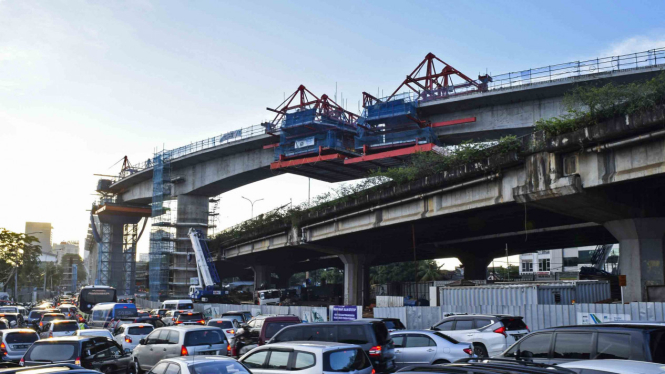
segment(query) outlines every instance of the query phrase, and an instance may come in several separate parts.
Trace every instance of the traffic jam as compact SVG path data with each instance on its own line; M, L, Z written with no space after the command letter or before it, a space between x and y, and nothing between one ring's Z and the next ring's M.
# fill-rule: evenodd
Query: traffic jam
M0 310L0 373L68 373L185 374L274 374L296 371L306 373L346 373L369 374L398 372L429 373L535 373L569 372L582 373L663 373L665 361L665 323L612 323L597 325L561 326L532 332L520 316L449 314L428 329L408 331L398 318L365 318L346 321L318 322L309 323L294 315L253 315L248 311L231 311L212 317L196 311L192 300L165 300L159 309L138 310L133 300L117 300L114 288L102 286L85 286L77 295L64 295L33 305L1 305Z

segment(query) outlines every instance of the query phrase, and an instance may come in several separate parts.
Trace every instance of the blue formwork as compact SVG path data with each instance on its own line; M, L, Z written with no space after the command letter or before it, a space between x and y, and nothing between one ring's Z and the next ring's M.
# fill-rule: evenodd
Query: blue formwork
M424 128L414 128L396 132L391 132L371 131L359 129L359 135L355 137L355 150L360 151L366 146L373 148L386 148L397 147L409 144L426 144L428 143L439 144L437 135L431 127Z
M353 147L353 142L350 135L345 135L343 131L329 130L328 131L315 133L308 136L295 136L291 137L283 132L280 137L280 145L275 148L275 161L279 160L281 155L285 157L293 157L302 155L318 153L320 147L342 151Z
M367 107L365 111L365 117L363 122L372 125L385 124L387 127L413 123L412 118L417 118L417 101L409 101L409 99L402 98L385 102L381 102Z
M281 127L283 129L306 125L314 122L316 115L316 109L310 109L304 110L288 113L284 116L283 124L282 122Z

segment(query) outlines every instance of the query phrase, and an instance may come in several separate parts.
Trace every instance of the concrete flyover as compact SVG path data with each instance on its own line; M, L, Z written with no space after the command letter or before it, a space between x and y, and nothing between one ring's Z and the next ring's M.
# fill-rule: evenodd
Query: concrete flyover
M426 102L420 105L421 116L433 123L472 117L473 122L450 126L436 127L437 135L444 144L455 144L465 140L497 139L506 135L523 135L531 132L535 121L542 118L549 118L563 114L565 110L562 103L564 93L576 84L593 81L622 83L648 78L661 71L660 66L630 70L625 70L573 77L547 82L524 85ZM277 136L262 134L238 141L213 147L173 159L171 164L172 175L177 182L174 186L174 196L187 194L212 197L222 193L276 175L268 168L274 157L273 149L263 147L280 141ZM152 196L152 168L146 168L118 181L111 186L112 191L119 193L123 201L130 203L150 203Z
M358 303L368 298L368 266L394 262L457 256L465 265L465 275L471 278L483 277L487 266L493 258L505 255L506 244L511 255L540 249L616 243L621 243L620 268L629 281L624 293L626 301L646 301L646 286L665 284L663 236L665 232L665 161L665 108L661 107L648 113L619 117L582 130L550 138L539 132L525 138L521 154L503 154L404 185L367 194L325 210L309 214L296 226L283 226L224 244L219 251L218 258L228 263L253 264L265 272L276 269L287 273L289 266L301 265L322 256L337 255L345 268L345 303Z

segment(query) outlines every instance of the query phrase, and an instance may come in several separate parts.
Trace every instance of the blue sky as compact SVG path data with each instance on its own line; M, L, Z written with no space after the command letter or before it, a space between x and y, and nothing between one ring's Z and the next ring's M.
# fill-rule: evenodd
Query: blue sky
M390 93L429 51L471 77L486 71L496 74L570 61L638 51L665 46L665 29L662 22L665 6L663 1L328 1L324 2L306 1L40 1L0 0L0 155L4 171L0 191L0 226L22 232L25 221L52 221L55 241L84 238L96 173L116 174L120 165L108 168L126 154L133 161L146 160L157 146L171 148L237 128L257 124L271 116L264 107L275 107L301 83L317 94L333 95L337 83L338 97L348 99L348 109L356 112L362 91ZM255 206L258 213L290 201L301 202L307 199L307 179L293 176L283 176L231 191L222 197L221 227L249 218L249 206L240 196L266 199ZM325 183L313 182L314 195L330 187ZM147 239L139 246L147 250Z

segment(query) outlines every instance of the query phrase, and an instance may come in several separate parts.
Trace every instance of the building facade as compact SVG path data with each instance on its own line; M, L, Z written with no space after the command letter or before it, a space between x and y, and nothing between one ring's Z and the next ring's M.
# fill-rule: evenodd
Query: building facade
M43 253L52 253L52 227L51 223L30 222L26 222L25 229L24 233L36 237Z
M547 276L552 276L562 272L571 273L579 273L582 267L592 267L592 256L596 249L594 245L593 246L579 247L549 250L544 250L520 255L520 267L519 272L520 276L524 275ZM603 269L611 273L616 272L619 247L616 243L612 249Z

